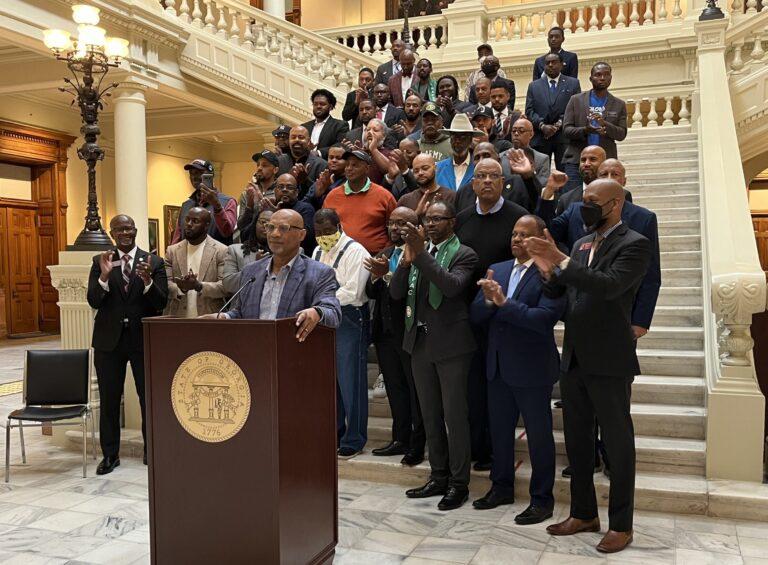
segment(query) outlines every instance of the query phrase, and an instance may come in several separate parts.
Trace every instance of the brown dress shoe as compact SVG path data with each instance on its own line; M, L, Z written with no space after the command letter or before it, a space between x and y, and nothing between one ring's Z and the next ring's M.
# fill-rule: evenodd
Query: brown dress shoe
M626 548L633 540L633 530L626 532L621 532L609 530L605 535L601 541L596 547L599 552L606 553L616 553Z
M591 520L583 520L571 517L568 517L565 521L548 526L546 530L549 534L557 536L564 536L571 535L583 532L600 532L600 524L598 516Z

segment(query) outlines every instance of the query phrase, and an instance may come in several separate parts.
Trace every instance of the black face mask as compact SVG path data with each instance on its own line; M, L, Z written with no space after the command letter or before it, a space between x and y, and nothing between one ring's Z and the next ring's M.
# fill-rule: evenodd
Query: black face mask
M495 74L498 70L499 66L494 63L490 63L492 64L482 64L481 69L485 75L491 75Z
M603 211L602 206L593 202L582 204L581 211L581 216L588 233L592 233L604 226L607 221L607 217L603 215Z

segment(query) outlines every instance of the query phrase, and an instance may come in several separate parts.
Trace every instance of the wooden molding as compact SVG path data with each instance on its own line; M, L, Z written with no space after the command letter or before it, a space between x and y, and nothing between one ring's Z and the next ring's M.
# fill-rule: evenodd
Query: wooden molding
M0 121L0 157L3 161L31 165L59 163L66 164L67 160L67 151L69 147L77 138L65 133L40 129L9 122Z

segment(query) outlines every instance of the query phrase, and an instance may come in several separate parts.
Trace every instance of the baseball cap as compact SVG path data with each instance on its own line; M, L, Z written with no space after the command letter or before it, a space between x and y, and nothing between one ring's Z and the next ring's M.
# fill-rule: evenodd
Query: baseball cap
M184 166L184 170L188 170L195 169L210 173L214 173L214 168L212 164L208 161L201 159L195 159Z
M344 152L343 158L346 159L351 156L355 157L363 161L368 164L372 164L372 160L369 154L364 151L357 149L349 150Z
M271 132L273 137L284 135L287 136L290 134L290 127L286 125L281 125Z
M256 162L261 158L265 159L273 165L278 167L279 163L277 154L269 150L263 150L263 151L256 153L252 156L252 160Z
M425 103L422 109L421 114L422 116L428 113L438 116L442 116L441 110L435 103L430 101L430 102Z
M493 119L494 117L493 111L491 108L483 106L479 106L473 113L471 117L471 121L479 117L487 117Z

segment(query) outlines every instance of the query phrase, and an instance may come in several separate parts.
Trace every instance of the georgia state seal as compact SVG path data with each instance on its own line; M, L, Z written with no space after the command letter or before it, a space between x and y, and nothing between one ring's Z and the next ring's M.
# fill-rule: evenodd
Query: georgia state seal
M251 402L250 388L242 370L231 358L219 353L207 351L194 354L181 363L174 376L171 388L171 397L174 413L181 426L192 436L201 441L213 443L229 440L239 432L248 418Z

